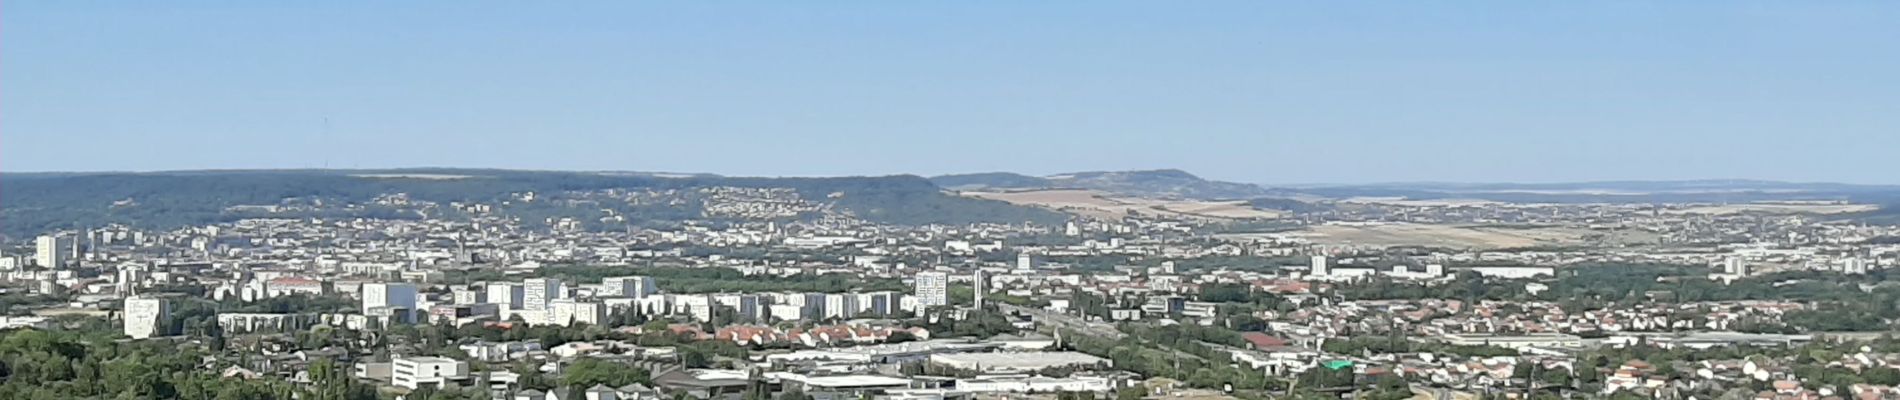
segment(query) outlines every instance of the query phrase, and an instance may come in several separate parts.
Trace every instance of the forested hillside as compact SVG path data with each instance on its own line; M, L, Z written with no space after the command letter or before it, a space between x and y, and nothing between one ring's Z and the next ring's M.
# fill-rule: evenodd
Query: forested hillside
M961 224L977 222L1012 223L1059 223L1063 217L1054 212L950 195L919 176L816 178L757 178L706 176L665 177L643 174L435 169L389 171L282 170L266 171L204 171L149 173L50 174L0 174L0 232L12 238L57 229L71 229L115 223L161 229L234 220L250 216L232 206L279 204L290 198L335 205L364 204L384 195L402 193L418 201L500 203L519 193L555 194L564 192L616 189L679 190L709 187L791 188L809 200L824 202L857 217L876 222L898 224ZM293 215L315 217L417 218L413 212L364 205L360 207L325 207ZM546 216L594 217L600 209L589 207L568 207L572 209L536 210ZM680 214L651 209L656 215L632 215L636 218L678 219Z

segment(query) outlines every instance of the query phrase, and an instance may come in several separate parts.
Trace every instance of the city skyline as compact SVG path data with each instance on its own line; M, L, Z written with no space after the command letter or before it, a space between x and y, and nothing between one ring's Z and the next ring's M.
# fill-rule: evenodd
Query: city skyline
M0 399L511 400L1188 400L1610 399L1900 400L1900 179L1886 173L1900 166L1900 2L1134 2L365 2L25 2L0 7Z
M0 171L455 167L554 170L676 171L745 176L931 175L1001 171L1040 175L1075 171L1180 168L1211 179L1254 183L1481 182L1725 179L1900 184L1880 172L1900 165L1882 150L1900 147L1900 93L1885 72L1900 69L1900 4L1526 4L1482 2L1465 7L1377 4L1204 3L1193 7L1108 3L1085 9L1053 5L887 5L859 7L581 4L564 7L474 9L423 3L391 9L352 5L239 5L199 2L124 7L15 2L0 17L0 87Z

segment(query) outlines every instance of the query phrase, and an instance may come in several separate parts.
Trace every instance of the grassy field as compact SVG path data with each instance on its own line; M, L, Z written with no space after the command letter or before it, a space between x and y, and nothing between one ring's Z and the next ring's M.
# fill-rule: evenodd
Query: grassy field
M1412 224L1385 224L1381 225L1318 225L1299 231L1310 241L1320 244L1386 247L1401 246L1414 246L1483 249L1492 249L1586 245L1594 243L1641 243L1654 240L1654 236L1644 233L1625 232L1611 233L1580 228L1545 226L1514 227Z
M1699 214L1722 215L1746 213L1788 214L1806 213L1817 214L1835 214L1872 211L1878 209L1876 205L1862 204L1805 203L1752 203L1747 204L1713 205L1671 210L1666 212L1678 214Z

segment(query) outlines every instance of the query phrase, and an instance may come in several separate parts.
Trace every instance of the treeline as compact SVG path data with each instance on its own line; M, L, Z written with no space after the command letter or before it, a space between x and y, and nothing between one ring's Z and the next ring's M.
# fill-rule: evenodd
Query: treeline
M1537 279L1533 280L1488 278L1471 271L1459 272L1449 283L1429 284L1375 277L1351 284L1334 286L1332 293L1348 300L1441 299L1566 301L1583 305L1601 306L1620 302L1627 303L1652 301L1691 302L1754 300L1845 301L1862 298L1867 293L1859 288L1859 283L1876 283L1882 280L1880 276L1855 277L1820 271L1791 271L1748 277L1729 283L1708 279L1709 267L1666 264L1578 264L1559 269L1555 279ZM1524 290L1523 283L1537 282L1546 283L1549 289L1533 296Z
M1257 198L1247 202L1252 207L1258 209L1284 211L1299 214L1306 214L1330 211L1335 210L1332 205L1285 198Z
M1517 356L1519 352L1504 347L1477 345L1454 345L1436 342L1412 340L1406 337L1390 336L1363 336L1344 339L1327 340L1320 348L1330 353L1354 355L1375 354L1399 354L1422 353L1445 354L1478 358L1508 356Z
M219 376L219 368L202 365L205 354L189 346L181 346L164 341L119 342L112 339L116 334L106 329L87 331L46 331L34 329L0 330L0 398L30 400L85 399L280 400L373 400L379 398L373 387L349 379L346 369L326 360L318 360L310 366L311 385L297 385L274 379L224 379Z
M1868 331L1889 329L1895 319L1900 319L1900 286L1880 284L1888 279L1884 270L1868 275L1845 275L1828 271L1787 271L1748 277L1727 283L1706 279L1707 269L1690 266L1611 266L1603 268L1572 269L1547 292L1539 295L1540 299L1563 302L1567 308L1587 309L1615 305L1631 305L1646 301L1694 302L1761 300L1811 302L1812 308L1788 312L1778 321L1753 321L1737 330L1756 332L1787 333L1833 331ZM1871 289L1863 289L1863 284L1870 285Z
M933 337L944 337L948 338L961 337L989 338L1000 334L1013 333L1020 331L1012 323L1008 317L991 308L973 309L961 320L949 318L921 318L910 322L923 327L931 332Z
M1710 267L1666 264L1580 264L1559 269L1555 279L1518 280L1482 277L1470 271L1458 273L1450 282L1429 284L1376 277L1355 283L1335 286L1330 293L1347 300L1438 299L1537 301L1554 301L1567 310L1587 310L1654 302L1682 303L1759 300L1808 302L1815 307L1791 312L1779 320L1746 320L1737 330L1753 332L1784 333L1827 331L1863 331L1888 329L1900 315L1900 285L1891 282L1900 278L1881 270L1865 275L1846 275L1829 271L1788 271L1752 276L1727 282L1709 279ZM1526 283L1545 283L1548 289L1535 295L1526 291ZM1223 290L1221 296L1232 297L1231 292Z
M1892 368L1872 368L1850 369L1839 364L1845 356L1861 352L1863 347L1875 354L1900 352L1900 341L1889 335L1866 341L1815 341L1797 346L1728 346L1698 349L1680 347L1666 348L1651 346L1605 346L1577 355L1575 384L1586 390L1600 388L1606 374L1629 360L1640 360L1655 366L1658 376L1690 380L1696 372L1693 368L1677 368L1678 363L1688 363L1692 366L1701 361L1746 359L1786 368L1796 379L1812 388L1828 387L1845 392L1851 385L1860 384L1891 386L1900 384L1900 371ZM1771 381L1742 380L1735 383L1741 387L1730 389L1753 393L1772 390ZM1695 396L1701 398L1724 397L1722 393L1707 393L1711 396ZM1541 382L1558 383L1556 379L1542 378Z
M1432 299L1497 300L1522 300L1530 297L1521 284L1517 285L1498 284L1503 280L1484 277L1474 272L1459 272L1450 283L1430 284L1413 281L1402 281L1383 276L1375 276L1360 282L1334 286L1330 293L1346 300L1409 300Z
M1275 307L1284 301L1281 297L1265 291L1255 291L1252 285L1236 283L1214 283L1201 285L1198 300L1206 302L1229 303L1249 303L1269 308Z
M815 178L751 178L704 176L680 178L564 172L442 169L382 171L303 170L72 174L12 174L0 176L0 187L7 187L7 201L0 203L0 232L11 237L24 237L51 230L120 224L159 229L223 222L258 215L225 212L232 205L274 205L290 198L322 199L335 203L366 203L383 194L406 193L413 199L440 203L475 202L497 204L512 193L533 192L552 195L559 192L616 189L684 190L713 186L788 188L815 202L831 202L840 209L871 221L896 224L965 224L975 222L1060 224L1067 217L1050 211L946 194L923 178L911 176ZM527 223L557 216L588 220L599 216L599 207L520 205L511 207ZM354 175L375 173L467 175L460 179L367 178ZM666 209L646 209L656 217L680 218L689 216L669 213ZM365 216L404 218L408 216L371 210Z

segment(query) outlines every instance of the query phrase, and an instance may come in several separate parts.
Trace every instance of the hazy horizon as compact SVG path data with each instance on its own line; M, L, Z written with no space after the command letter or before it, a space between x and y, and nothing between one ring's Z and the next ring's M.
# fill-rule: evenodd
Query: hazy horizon
M1012 172L1037 176L1076 171L1180 169L1208 179L1273 185L1414 182L1520 183L1721 180L1899 184L1900 103L1900 3L1535 3L1482 1L1456 4L1224 2L1197 3L707 4L310 3L280 4L185 1L147 4L6 2L0 11L0 172L452 167L568 171L670 171L741 176L830 176Z
M669 175L709 175L725 177L778 178L828 178L851 177L916 176L927 178L954 175L969 175L993 173L1012 173L1035 177L1049 177L1064 174L1102 172L1134 172L1164 170L1181 170L1205 180L1261 185L1267 187L1342 186L1416 185L1546 185L1561 184L1576 185L1630 183L1749 182L1796 184L1835 184L1865 186L1900 186L1900 184L1827 181L1804 181L1743 178L1701 178L1654 180L1605 179L1566 181L1454 181L1432 180L1400 181L1320 182L1279 182L1217 179L1188 170L1173 168L1159 168L1135 170L1112 170L1069 171L1044 174L1034 174L1006 171L963 172L940 174L925 174L902 172L833 175L753 175L723 174L700 171L596 170L564 169L538 169L435 166L413 166L409 167L366 168L228 168L148 170L55 170L33 171L0 171L0 175L50 175L203 173L230 172L284 172L307 171L342 172L424 172L433 170L537 172L560 173L615 173Z

